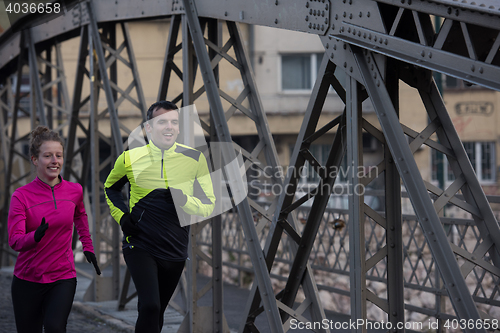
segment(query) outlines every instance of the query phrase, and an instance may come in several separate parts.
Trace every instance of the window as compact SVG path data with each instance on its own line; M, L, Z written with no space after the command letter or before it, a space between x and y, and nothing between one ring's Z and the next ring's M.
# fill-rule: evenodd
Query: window
M22 74L21 80L20 91L21 97L19 105L19 107L27 112L29 112L30 106L30 99L29 94L31 90L30 82L30 78L29 74ZM13 75L12 76L12 90L13 94L16 94L17 82L17 78L18 80L17 74ZM18 111L18 116L26 116L26 114L21 111Z
M450 90L460 90L474 88L481 88L481 86L475 85L472 84L466 81L450 76L439 73L435 73L435 78L437 83L442 85L445 89ZM441 81L441 83L438 82Z
M478 179L482 183L491 183L495 182L495 170L496 166L495 147L495 142L464 142L463 145ZM447 159L442 153L433 150L431 158L432 160L432 166L431 177L432 181L439 182L441 178L448 184L452 182L455 178Z
M324 53L314 53L310 54L283 54L281 57L281 91L293 91L302 90L306 91L311 90L316 80L317 75Z

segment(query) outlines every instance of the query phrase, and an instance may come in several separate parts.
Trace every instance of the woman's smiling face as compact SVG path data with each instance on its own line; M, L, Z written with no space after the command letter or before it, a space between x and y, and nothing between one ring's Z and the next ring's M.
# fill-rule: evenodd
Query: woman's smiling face
M46 183L52 186L59 182L58 178L60 174L63 164L63 148L60 142L54 141L44 141L40 147L40 151L37 157L32 157L33 164L35 165L38 178L39 178Z

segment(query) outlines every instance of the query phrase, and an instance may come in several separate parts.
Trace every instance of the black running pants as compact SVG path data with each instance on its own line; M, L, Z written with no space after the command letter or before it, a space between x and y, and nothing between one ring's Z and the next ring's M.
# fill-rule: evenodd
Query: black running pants
M180 260L180 262L157 259L146 251L137 247L129 248L123 248L123 254L138 294L138 317L135 329L135 333L159 333L163 326L163 316L169 302L175 290L183 270L185 262Z
M60 280L50 283L37 283L19 279L14 275L11 288L13 305L17 330L18 333L42 333L42 325L47 333L62 333L66 332L67 319L70 313L76 289L76 278Z

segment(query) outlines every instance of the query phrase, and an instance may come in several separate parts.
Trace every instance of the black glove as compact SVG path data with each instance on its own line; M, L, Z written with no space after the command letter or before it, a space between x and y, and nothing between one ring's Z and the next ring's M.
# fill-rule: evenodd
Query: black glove
M99 275L101 275L101 272L99 267L98 266L96 257L94 253L89 251L84 251L84 254L88 262L93 264L96 272Z
M40 242L40 241L45 234L45 233L49 226L48 223L45 222L45 217L43 217L40 225L37 229L34 234L34 239L36 242Z
M138 228L135 221L134 221L129 213L125 213L122 217L120 221L120 225L123 232L126 236L132 236L137 235L140 231L139 226Z
M183 192L182 190L170 187L169 187L173 200L174 198L174 203L179 205L180 206L184 206L187 202L188 198L187 197Z

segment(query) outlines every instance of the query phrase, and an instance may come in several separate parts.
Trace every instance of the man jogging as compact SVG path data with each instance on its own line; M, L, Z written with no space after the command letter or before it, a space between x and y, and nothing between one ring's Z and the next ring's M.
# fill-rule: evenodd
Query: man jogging
M112 216L121 226L124 235L123 242L123 255L138 293L138 316L135 332L160 332L163 325L163 315L180 278L188 252L189 232L189 215L209 216L215 207L215 197L208 167L205 157L200 151L176 142L179 131L179 111L176 105L167 101L160 101L155 103L148 109L145 127L149 140L149 144L123 152L118 158L105 183L105 194ZM123 200L122 189L127 182L130 186L129 208Z

